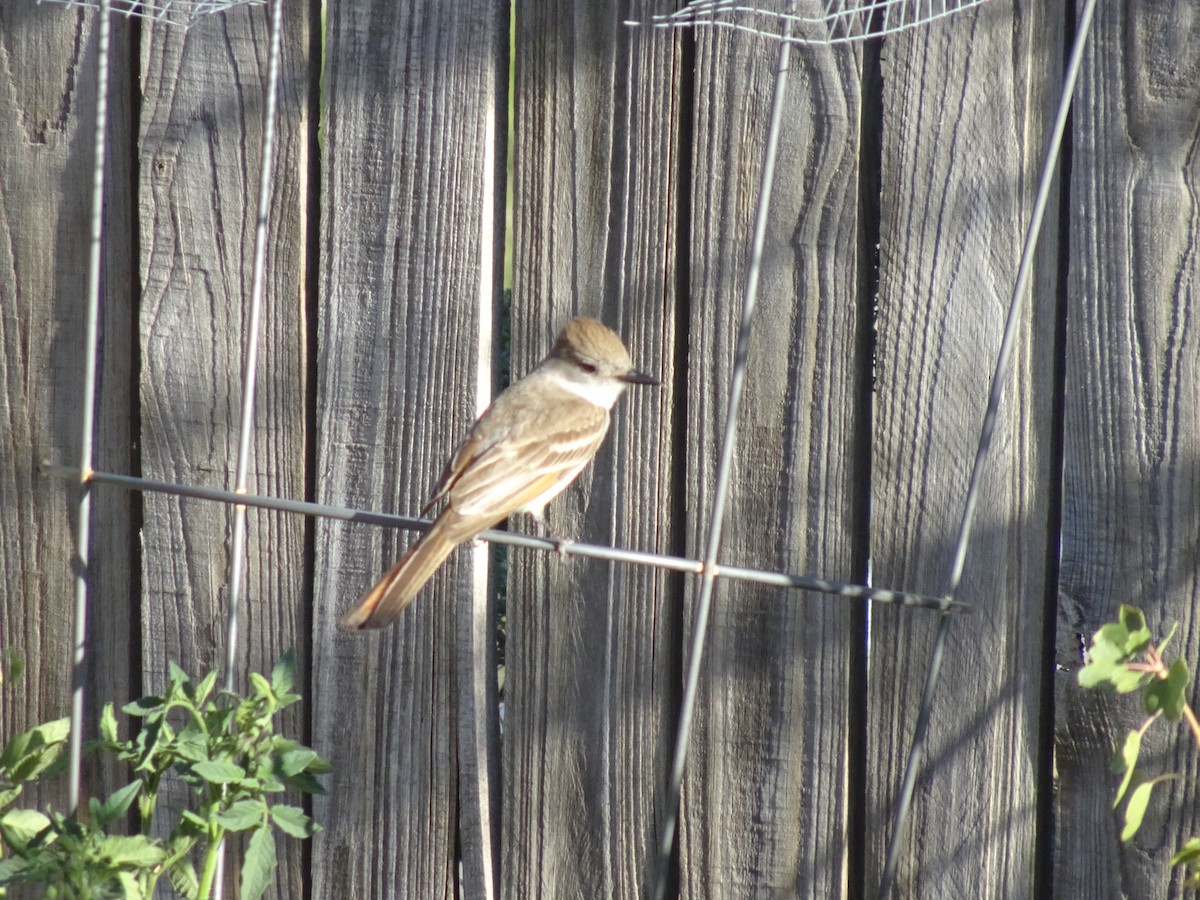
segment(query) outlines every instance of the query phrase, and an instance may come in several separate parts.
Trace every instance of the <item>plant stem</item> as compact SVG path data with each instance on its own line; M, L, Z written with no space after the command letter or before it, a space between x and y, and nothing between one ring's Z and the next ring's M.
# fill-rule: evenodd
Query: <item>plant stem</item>
M220 846L223 839L224 828L212 822L209 829L209 838L206 850L203 868L199 883L199 889L198 896L199 900L207 900L211 894L212 885L216 874Z
M1200 724L1190 704L1185 702L1182 711L1183 715L1192 731L1198 749L1200 749Z

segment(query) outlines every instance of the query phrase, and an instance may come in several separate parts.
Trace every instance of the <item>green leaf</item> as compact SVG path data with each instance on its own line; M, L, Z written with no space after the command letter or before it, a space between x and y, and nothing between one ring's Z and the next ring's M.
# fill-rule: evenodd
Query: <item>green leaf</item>
M1119 658L1123 653L1129 639L1129 631L1121 622L1105 623L1093 636L1093 647L1107 653L1114 653Z
M0 755L0 770L8 769L11 782L32 781L47 773L58 760L66 748L66 743L69 733L69 717L40 725L12 739Z
M1151 673L1133 670L1127 664L1122 664L1115 667L1111 680L1112 685L1118 693L1129 693L1138 690L1153 681L1154 677Z
M115 792L102 803L95 814L96 824L102 827L124 816L137 796L142 786L141 781L134 781Z
M177 865L179 861L186 858L197 842L197 836L191 833L187 828L176 828L172 833L165 848L166 854L163 865L169 868Z
M13 809L0 816L0 830L6 842L15 846L24 848L38 836L51 827L51 819L38 810L30 809Z
M311 774L327 774L333 772L333 766L326 760L322 757L318 756L307 766L307 772Z
M184 857L168 866L167 871L168 878L175 891L187 900L194 900L198 898L200 889L199 882L194 866L188 858Z
M191 771L209 783L218 784L225 784L244 778L247 773L239 766L233 763L211 760L194 763L190 767Z
M11 768L26 754L29 744L33 739L33 732L29 731L18 735L9 740L0 754L0 771Z
M0 810L9 805L22 793L22 786L15 786L8 788L0 788Z
M166 857L166 851L155 839L142 835L134 835L128 836L118 835L106 837L98 843L97 852L102 858L117 866L130 866L146 869L152 868L160 864Z
M136 876L128 871L119 871L116 876L119 886L119 890L114 892L113 896L122 900L144 900L145 894Z
M182 686L190 684L190 676L185 672L177 664L172 661L168 661L168 666L169 682Z
M1147 689L1144 699L1145 708L1148 714L1153 715L1160 711L1170 720L1179 721L1186 701L1185 692L1189 676L1186 662L1180 657L1172 662L1165 677L1155 679Z
M307 772L286 778L287 784L306 793L322 795L325 794L325 789L317 779Z
M243 862L240 896L244 900L257 900L273 882L277 864L276 849L273 835L270 827L260 827L251 835Z
M195 701L198 706L202 706L208 699L215 685L218 675L215 670L208 673L199 683L195 689Z
M122 707L122 711L130 716L143 717L153 713L161 711L163 706L163 698L156 696L147 696L126 704Z
M1131 730L1128 734L1117 759L1123 766L1117 771L1124 771L1124 776L1116 794L1113 804L1114 809L1119 805L1134 776L1142 739L1142 734L1140 730Z
M1170 627L1167 633L1158 644L1157 648L1160 658L1164 653L1165 649L1167 646L1177 633L1179 626L1179 622L1173 622Z
M1102 627L1093 637L1092 643L1087 652L1087 663L1079 672L1077 676L1080 686L1087 688L1091 688L1110 681L1118 668L1123 668L1123 654L1119 645L1123 645L1127 633L1120 625L1110 624ZM1114 636L1110 633L1114 631L1118 633Z
M193 825L202 830L206 830L208 826L207 820L198 815L194 812L190 810L185 809L181 811L181 818L185 821Z
M106 703L102 711L99 726L99 730L102 740L109 744L115 744L119 743L118 734L118 724L115 715L113 703Z
M299 807L281 804L270 807L271 818L281 830L292 837L303 839L310 837L320 829Z
M1200 861L1200 837L1191 837L1175 854L1171 860L1171 866L1182 865L1190 865Z
M259 775L255 780L255 789L263 792L272 793L282 792L286 789L285 783L279 780L269 773L263 775Z
M208 740L205 734L196 723L192 722L178 734L172 746L172 750L179 758L189 762L199 762L207 760L209 755Z
M1151 779L1140 784L1131 792L1125 812L1125 825L1119 839L1124 842L1130 840L1136 833L1141 825L1148 806L1152 790L1159 779Z
M1139 649L1151 640L1151 635L1142 612L1138 608L1126 605L1121 605L1119 613L1119 621L1128 634L1126 647ZM1130 648L1127 652L1136 652Z
M271 675L271 685L276 696L281 696L290 693L294 685L295 659L294 651L290 648L280 658L272 670Z
M316 752L308 748L299 748L285 753L279 758L280 770L285 776L291 776L307 770L312 763L321 759Z
M0 888L9 885L17 884L23 880L22 874L31 864L20 857L0 858ZM6 896L0 890L0 897Z
M69 716L36 726L32 731L43 744L64 743L68 739L70 730L70 721Z
M244 831L262 824L267 811L266 806L261 800L249 799L244 799L235 802L227 809L216 817L218 822L224 827L233 831Z
M256 694L260 697L267 699L274 700L275 695L270 683L265 677L256 672L249 673L249 679Z

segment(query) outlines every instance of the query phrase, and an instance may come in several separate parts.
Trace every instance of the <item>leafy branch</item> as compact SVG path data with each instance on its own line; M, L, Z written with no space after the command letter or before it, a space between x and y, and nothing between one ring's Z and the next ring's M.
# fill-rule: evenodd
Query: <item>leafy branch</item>
M88 743L88 752L107 754L128 764L135 779L103 800L89 798L85 815L79 816L46 810L11 808L26 785L47 780L63 770L70 720L62 719L39 726L9 741L0 756L0 898L8 885L44 885L47 897L150 898L164 873L176 891L189 900L211 897L221 843L230 832L250 832L241 875L241 896L250 900L259 897L273 880L277 864L273 829L297 838L308 838L320 829L300 807L274 801L288 786L309 794L324 792L316 776L332 770L313 750L274 732L275 715L301 698L293 692L294 665L290 652L275 667L269 679L252 672L248 696L215 691L215 671L195 683L173 663L165 693L128 703L122 711L142 723L134 736L122 742L112 703L105 706L100 719L100 740ZM179 813L166 839L152 837L162 779L171 773L189 787L193 805ZM136 801L137 835L109 834L109 829L125 822Z
M1134 837L1142 824L1154 788L1162 783L1182 779L1182 775L1172 773L1149 777L1137 765L1144 737L1152 725L1162 719L1186 722L1198 749L1200 745L1200 722L1185 695L1190 676L1187 664L1181 657L1167 662L1162 653L1176 633L1178 624L1172 625L1166 637L1156 644L1141 611L1134 607L1122 605L1117 622L1104 624L1095 634L1087 654L1087 663L1078 673L1079 684L1086 688L1108 688L1124 694L1141 691L1146 718L1138 728L1130 730L1114 756L1114 770L1122 776L1113 804L1114 809L1125 801L1124 825L1120 840L1127 841ZM1200 872L1194 868L1200 863L1200 837L1191 837L1172 857L1171 864L1193 867L1185 881L1185 888L1200 888Z

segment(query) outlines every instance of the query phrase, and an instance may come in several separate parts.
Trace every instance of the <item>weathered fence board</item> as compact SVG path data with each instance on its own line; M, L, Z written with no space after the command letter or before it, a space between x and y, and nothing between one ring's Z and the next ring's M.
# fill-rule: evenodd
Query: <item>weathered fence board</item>
M140 320L141 466L146 477L231 488L234 484L246 337L249 325L252 263L261 172L269 32L268 8L246 8L203 19L186 31L160 25L142 27L139 201L142 292ZM305 6L290 6L285 16L279 114L253 438L250 451L249 491L297 498L304 493L306 364L303 283L307 201L308 25ZM225 665L231 507L151 494L144 496L142 640L145 686L150 691L164 684L168 659L197 675ZM301 674L307 669L304 522L293 515L250 511L235 682L242 687L247 670L267 672L286 649L296 647ZM292 897L302 891L302 848L297 841L280 840L279 894ZM285 717L289 731L299 732L303 721L298 709Z
M619 23L627 15L644 13L643 5L579 0L562 4L520 3L516 10L514 253L512 324L513 375L523 375L547 352L557 330L576 314L596 316L623 335L636 365L665 379L662 387L635 387L616 405L611 432L593 464L549 508L546 530L553 535L659 552L677 550L675 455L676 282L675 277L679 153L678 42L667 35L635 35ZM659 572L517 551L511 555L507 602L503 828L503 894L507 897L642 896L657 837L656 827L677 686L678 581Z
M973 12L889 39L882 55L882 135L880 245L871 541L875 583L936 594L946 589L965 493L1043 151L1044 123L1057 94L1054 67L1062 24L1040 8L1021 7L998 0ZM1025 307L1018 349L983 482L960 598L977 605L974 615L953 620L897 885L900 897L1036 896L1039 806L1050 789L1042 716L1046 687L1046 577L1053 572L1047 531L1057 477L1052 468L1055 322L1054 275L1049 270L1036 280L1032 304ZM868 734L867 888L877 888L895 800L914 727L937 619L897 609L876 609L871 617ZM1057 231L1052 208L1045 232Z
M0 648L6 656L0 678L0 745L18 732L69 713L73 635L76 490L67 482L37 474L39 460L75 466L79 461L87 275L89 263L93 142L95 129L97 28L92 16L20 0L0 8L0 264L0 462ZM127 288L131 277L129 77L118 68L111 77L105 226L110 237L104 247L101 322L107 350L100 360L101 387L96 415L95 464L127 468L133 439L129 388L133 298ZM102 702L127 698L137 675L125 653L133 636L129 603L134 580L130 497L101 489L92 496L92 520L96 525L90 548L92 597L85 696L87 731L93 735ZM128 54L128 31L118 20L112 31L111 52L119 59ZM118 785L105 779L89 781L89 789L101 796ZM8 664L19 661L25 673L19 678Z
M1152 631L1161 638L1173 621L1181 624L1170 654L1182 654L1194 673L1198 663L1196 634L1200 592L1196 546L1200 507L1200 349L1193 324L1197 311L1200 164L1197 160L1200 82L1194 49L1200 26L1195 17L1142 1L1115 7L1099 4L1092 47L1085 60L1079 109L1075 116L1069 228L1071 258L1068 280L1063 506L1056 720L1058 730L1055 889L1059 896L1118 897L1181 896L1183 871L1169 867L1171 854L1200 830L1196 752L1186 728L1155 724L1143 744L1141 763L1148 775L1183 773L1187 778L1157 787L1142 829L1130 845L1119 844L1122 814L1111 810L1117 779L1103 776L1112 750L1144 717L1138 700L1080 690L1076 681L1081 651L1103 623L1115 620L1121 603L1143 608Z
M498 3L398 4L380 1L330 6L327 24L319 257L320 329L318 337L317 494L321 501L414 514L422 507L445 461L477 412L480 371L491 377L482 321L491 321L493 236L493 178L497 82L506 23ZM456 633L470 634L477 616L486 616L486 578L479 579L470 548L456 552L417 600L389 629L367 635L338 633L336 619L392 563L412 537L375 528L322 522L318 524L314 622L313 743L335 766L328 795L314 805L327 830L314 841L312 891L318 897L450 897L458 880L455 853L462 809L464 862L465 896L488 897L493 877L490 810L473 803L489 786L458 777L470 765L476 778L487 777L487 759L463 759L466 752L489 753L487 728L468 745L459 745L458 705L478 698L478 686L461 682L487 673L458 663L459 654L484 662L486 647L456 646Z
M1180 650L1195 668L1196 524L1200 517L1200 360L1194 335L1200 98L1190 19L1139 3L1101 6L1074 122L1071 177L1053 202L959 595L979 610L954 621L898 884L897 896L1158 896L1183 892L1169 855L1200 826L1190 781L1162 785L1134 845L1120 845L1109 748L1140 716L1136 703L1077 689L1081 647L1124 601L1143 606L1157 631L1181 620ZM722 561L860 580L930 593L942 591L1058 80L1067 14L995 0L978 10L865 47L796 49ZM335 620L412 539L383 529L251 512L237 678L295 646L309 702L286 725L334 762L329 795L313 803L324 830L308 847L282 840L278 897L641 897L649 890L695 581L653 570L515 550L508 555L503 757L498 741L496 663L486 548L462 548L393 628L367 636L338 633ZM250 491L414 514L491 387L509 10L499 0L361 1L329 5L325 43L313 38L312 4L288 4ZM516 4L513 376L527 373L571 315L593 314L613 326L663 387L629 391L597 460L550 509L548 527L517 519L514 528L646 550L698 555L704 546L778 45L739 32L627 30L659 2ZM232 484L262 139L269 15L263 7L207 18L188 31L114 18L97 466L204 486ZM719 582L678 840L681 896L859 896L875 891L937 617L840 601ZM69 709L74 489L35 471L41 458L72 465L78 456L97 14L18 0L0 5L0 433L0 650L26 670L0 684L0 740ZM218 505L94 488L88 713L162 684L168 658L198 674L224 662L230 510ZM1155 770L1198 774L1186 737L1158 730L1146 753ZM321 46L326 52L321 148L313 121ZM105 794L124 773L89 771L87 793ZM878 233L878 301L869 295Z
M863 391L871 369L860 331L871 309L858 303L858 188L859 52L856 48L800 47L793 52L757 315L752 339L721 562L861 580L864 566ZM848 739L852 704L854 644L861 636L861 615L840 599L722 581L716 587L684 806L680 876L683 896L699 898L758 894L836 897L847 891ZM752 229L778 57L777 44L730 31L704 31L697 43L688 390L687 519L689 553L702 554L706 546Z

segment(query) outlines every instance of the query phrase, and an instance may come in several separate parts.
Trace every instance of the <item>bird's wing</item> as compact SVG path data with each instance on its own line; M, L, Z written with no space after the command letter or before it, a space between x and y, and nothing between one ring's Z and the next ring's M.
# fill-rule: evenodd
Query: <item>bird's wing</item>
M462 474L481 453L487 449L483 436L479 434L479 420L468 435L462 442L448 461L426 505L422 508L420 515L425 516L438 501L442 499L458 480Z
M607 432L609 417L607 411L588 402L571 398L555 403L551 412L526 411L505 417L507 428L491 435L482 418L455 458L464 457L442 492L449 494L451 507L463 517L494 513L496 522L553 490L557 483L561 489L590 460ZM472 446L477 438L479 447Z

